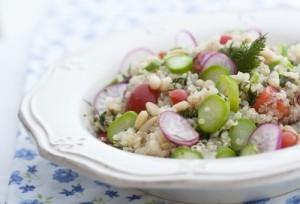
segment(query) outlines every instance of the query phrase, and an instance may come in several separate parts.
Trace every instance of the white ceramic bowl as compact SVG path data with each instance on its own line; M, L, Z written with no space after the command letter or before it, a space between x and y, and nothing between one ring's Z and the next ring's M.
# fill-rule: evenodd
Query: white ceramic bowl
M215 160L176 160L152 157L129 153L115 148L101 142L90 133L86 119L83 115L87 112L89 108L84 100L91 101L99 89L109 83L117 72L120 61L126 52L136 47L147 47L157 51L169 49L174 45L174 35L179 29L186 28L196 35L199 41L232 29L257 27L268 33L268 38L272 42L297 42L300 38L300 31L297 21L300 17L298 11L288 10L270 11L243 13L218 13L204 14L192 19L171 19L128 33L122 33L100 41L89 48L66 59L51 67L42 79L24 99L20 111L20 118L26 128L35 138L40 154L44 157L55 162L69 167L89 176L117 186L140 188L159 196L173 200L198 203L228 203L255 200L278 195L293 190L300 186L300 146L269 153L246 157Z

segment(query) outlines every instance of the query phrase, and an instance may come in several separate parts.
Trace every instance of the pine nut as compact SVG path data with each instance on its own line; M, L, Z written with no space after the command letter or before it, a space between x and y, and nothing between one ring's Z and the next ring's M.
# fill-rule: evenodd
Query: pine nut
M146 122L148 118L148 114L147 111L141 111L137 117L136 121L135 122L135 128L138 129Z
M204 82L202 79L198 79L195 83L196 86L201 87L203 86Z
M151 88L151 89L156 90L158 90L160 88L161 84L161 79L156 75L152 74L151 76L150 74L148 81L149 79L149 84Z
M264 49L264 50L259 53L264 57L264 58L267 64L271 63L277 60L280 60L279 56L275 55L277 54L271 50L267 48Z
M147 132L154 124L157 120L159 118L156 116L154 117L153 117L149 120L143 124L139 130L139 132Z
M149 113L151 114L149 115L155 116L159 114L159 107L155 104L151 102L147 102L146 104L146 108L148 112Z
M189 108L190 106L190 104L186 101L182 101L178 103L176 103L176 104L172 106L172 109L177 112L183 111Z
M162 79L160 87L161 92L162 91L167 91L169 88L171 84L172 80L170 77L165 77L167 78Z

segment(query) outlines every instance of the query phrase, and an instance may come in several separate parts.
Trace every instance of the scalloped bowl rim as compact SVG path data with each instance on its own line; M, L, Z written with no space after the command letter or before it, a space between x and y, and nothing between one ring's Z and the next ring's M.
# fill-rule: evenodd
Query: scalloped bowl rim
M272 37L275 24L266 19L254 24L255 20L268 13L273 14L279 11L265 11L250 13L248 17L241 17L241 13L224 13L204 14L198 18L198 22L205 22L205 18L209 18L211 22L218 23L218 19L228 20L228 25L221 25L217 28L212 25L207 25L208 32L203 33L187 18L175 23L168 20L168 29L158 25L138 29L122 35L114 35L93 45L80 53L74 54L52 66L40 81L26 96L23 101L19 113L20 119L25 127L33 136L37 144L40 154L44 157L55 162L72 168L88 176L99 179L105 182L119 186L153 188L194 188L204 184L208 188L212 188L216 185L226 187L229 183L233 189L243 186L257 185L257 181L262 183L278 182L283 179L300 177L300 147L297 146L278 151L247 157L216 160L176 160L146 156L126 152L102 143L92 136L85 126L83 114L88 108L83 99L91 100L99 88L109 82L118 69L105 70L99 66L117 67L120 60L130 48L147 45L156 51L171 46L171 33L183 27L188 28L203 38L238 26L244 28L253 26L266 27ZM281 30L274 34L274 39L280 39L290 35L293 41L297 38L286 31ZM284 14L289 13L285 18L290 20L299 15L296 11L290 11L280 10L277 18ZM115 45L119 45L117 49L109 49L113 41ZM285 22L282 26L286 28L292 27L289 22ZM160 44L162 38L166 42Z

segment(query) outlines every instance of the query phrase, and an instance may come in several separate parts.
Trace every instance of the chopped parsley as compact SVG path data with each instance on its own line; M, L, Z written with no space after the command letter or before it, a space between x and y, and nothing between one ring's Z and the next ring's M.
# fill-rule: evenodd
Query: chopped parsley
M181 112L180 111L180 115L181 115L185 118L193 118L198 117L198 111L195 109L187 109L185 110Z
M106 111L102 113L99 115L99 121L101 130L105 131L107 129L108 125L108 123L106 119L106 114L107 112Z
M172 84L175 85L175 84L179 84L184 87L185 86L187 85L187 78L181 77L173 79Z

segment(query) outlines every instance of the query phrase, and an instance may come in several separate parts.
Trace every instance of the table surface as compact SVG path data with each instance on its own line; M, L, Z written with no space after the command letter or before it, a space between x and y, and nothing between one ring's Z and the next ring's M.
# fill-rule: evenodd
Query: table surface
M27 50L30 40L31 33L37 21L44 11L46 0L29 0L25 1L9 0L2 0L0 3L0 29L1 33L0 44L0 68L1 72L0 79L0 91L1 95L0 106L0 141L0 203L3 203L6 193L13 155L15 150L16 134L18 126L17 112L23 92L24 72L26 68Z

